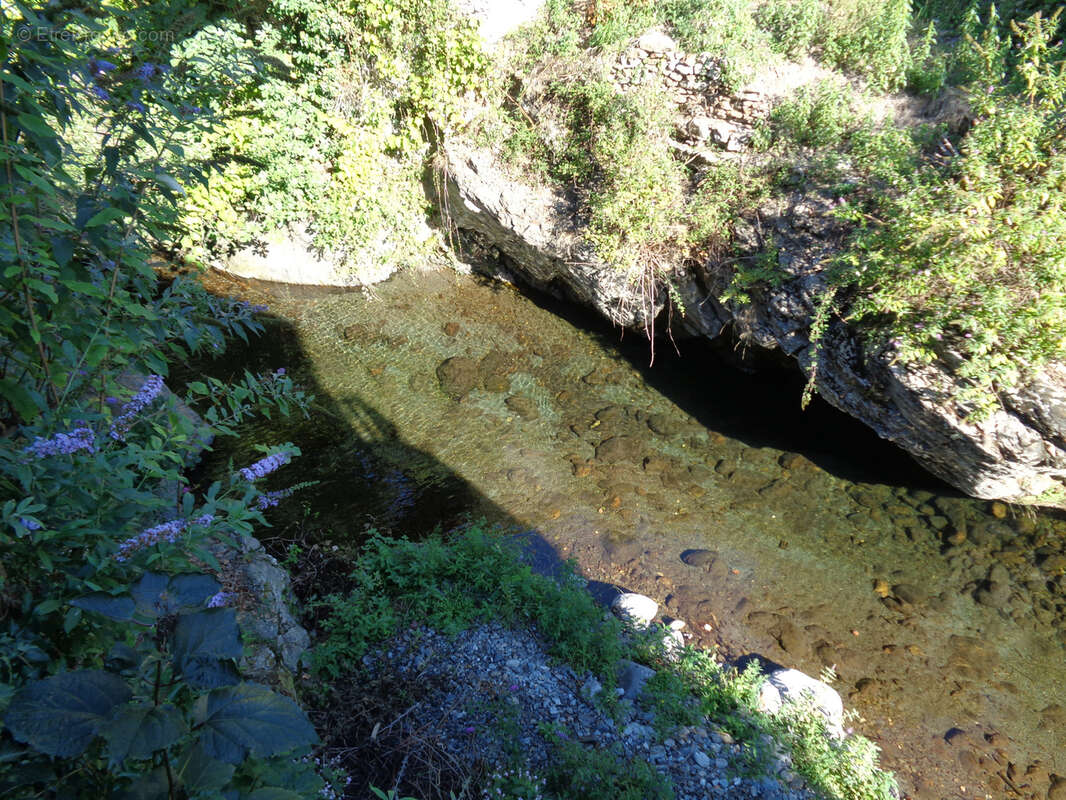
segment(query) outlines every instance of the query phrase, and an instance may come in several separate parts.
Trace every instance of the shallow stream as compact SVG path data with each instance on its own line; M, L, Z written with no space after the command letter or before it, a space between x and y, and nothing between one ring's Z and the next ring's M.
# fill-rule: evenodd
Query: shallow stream
M415 536L474 517L534 532L562 558L576 558L587 578L650 594L704 646L719 646L729 657L754 652L814 675L833 665L845 703L863 715L856 727L878 742L912 797L1044 797L1048 771L1066 774L1066 707L1060 697L1066 679L1066 521L961 497L862 426L818 402L799 412L800 379L787 371L745 374L718 360L705 343L680 342L680 358L660 344L655 367L649 370L647 345L557 302L526 296L511 287L449 272L408 272L364 294L240 282L214 275L211 288L271 306L267 335L213 367L219 374L284 366L319 399L312 419L260 424L241 444L225 443L207 463L208 474L254 457L249 445L294 440L306 453L276 483L319 480L269 517L281 533L311 524L337 541L356 539L370 526Z

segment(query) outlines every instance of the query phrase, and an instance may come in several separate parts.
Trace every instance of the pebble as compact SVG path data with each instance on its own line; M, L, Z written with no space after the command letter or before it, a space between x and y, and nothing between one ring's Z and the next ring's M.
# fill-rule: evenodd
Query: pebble
M571 739L598 750L620 745L626 756L644 759L673 783L676 800L815 800L815 795L800 782L793 786L775 776L726 777L741 771L744 765L733 762L732 737L720 731L712 734L704 726L684 727L658 742L653 713L622 699L623 722L616 724L587 697L603 687L592 673L579 674L552 659L543 643L530 631L514 631L493 623L466 630L461 636L451 637L426 628L408 629L363 660L371 671L408 680L419 700L406 719L407 730L432 738L454 759L470 764L507 765L508 749L498 732L501 709L506 708L517 729L513 734L531 771L542 775L550 766L553 751L538 727L548 721L562 725ZM653 669L626 661L623 672L651 677Z

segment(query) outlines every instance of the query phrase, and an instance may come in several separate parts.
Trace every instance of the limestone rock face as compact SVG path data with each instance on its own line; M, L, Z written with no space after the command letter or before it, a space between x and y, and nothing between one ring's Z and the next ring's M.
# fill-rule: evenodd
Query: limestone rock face
M1025 385L1002 393L1003 407L983 421L975 422L952 399L960 382L946 362L918 365L899 364L890 349L871 349L855 330L837 319L829 327L818 358L817 390L828 403L866 423L882 437L902 447L929 471L969 494L981 498L1062 506L1066 500L1066 365L1053 365ZM488 152L454 148L445 157L442 172L452 222L501 254L508 270L516 279L593 308L617 325L641 330L664 306L665 292L646 299L625 275L600 263L584 239L571 198L547 188L524 186L505 173ZM729 329L749 343L786 353L808 375L812 364L811 323L817 303L827 288L822 265L841 244L846 231L829 216L833 199L799 191L760 210L762 232L771 231L779 253L779 270L787 277L777 286L753 294L752 303L723 305L719 301L732 271L713 262L678 277L678 286L686 314L680 324L688 334L712 339ZM741 221L737 231L738 247L755 252L761 233Z

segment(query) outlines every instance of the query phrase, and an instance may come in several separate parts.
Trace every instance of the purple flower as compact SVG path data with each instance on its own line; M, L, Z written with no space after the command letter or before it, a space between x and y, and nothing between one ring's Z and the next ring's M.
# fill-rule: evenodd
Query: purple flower
M471 726L467 725L469 726L464 727L463 732L467 734L472 734L476 731L474 726Z
M23 527L30 531L40 530L42 525L32 518L20 517L19 521Z
M294 492L293 488L288 489L268 492L259 496L256 501L256 507L262 511L277 506L281 500L290 497Z
M274 374L276 376L284 376L286 373L286 368L282 367L276 370Z
M137 68L134 74L137 78L143 82L147 82L157 75L161 71L158 66L151 63L146 63Z
M116 65L106 60L91 58L88 63L88 69L91 75L95 77L101 76L110 71L116 69Z
M110 100L110 95L106 90L99 86L93 86L89 88L89 93L99 100L106 101Z
M122 407L120 416L115 419L110 428L110 437L117 441L124 441L127 433L136 419L137 415L156 399L164 387L162 376L152 374L147 378L135 396Z
M213 514L204 514L194 520L195 524L202 527L207 527L213 522L215 518Z
M120 543L118 551L115 557L116 562L126 562L131 554L137 551L165 541L173 543L184 531L189 523L184 519L176 519L149 528L134 536Z
M130 101L126 103L127 108L138 112L142 114L146 112L146 108L142 103L134 101Z
M24 452L38 459L59 454L71 454L81 450L95 452L95 434L89 427L78 427L67 433L58 433L47 439L40 437L36 437L33 443L24 449Z
M240 470L241 477L250 482L263 477L275 471L279 468L289 463L291 459L291 454L286 451L282 451L266 457Z
M226 606L236 597L235 593L220 591L214 595L208 600L207 607L210 608L217 608Z

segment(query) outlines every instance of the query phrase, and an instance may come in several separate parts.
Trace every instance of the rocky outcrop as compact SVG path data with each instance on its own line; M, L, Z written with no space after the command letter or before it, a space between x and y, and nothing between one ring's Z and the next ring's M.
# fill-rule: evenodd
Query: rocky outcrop
M903 364L889 347L870 348L854 328L834 319L818 353L816 386L823 399L867 424L882 437L897 444L933 473L974 497L1059 506L1066 505L1066 367L1053 365L1024 385L1001 394L1002 407L984 421L972 421L953 399L960 382L946 361L929 364ZM664 293L647 299L626 276L598 262L584 238L572 201L564 193L518 183L486 152L452 146L441 162L449 214L454 224L478 238L483 246L496 249L516 279L590 306L617 325L641 329L664 307ZM677 278L683 312L680 325L690 334L714 339L729 328L748 343L783 351L808 375L816 352L809 338L814 309L827 288L821 266L845 233L829 215L832 199L816 193L795 193L760 211L759 227L742 224L737 232L740 246L756 251L768 237L778 247L780 272L786 277L778 286L754 293L750 303L725 305L719 302L732 270L711 262Z

